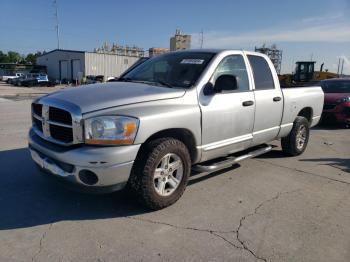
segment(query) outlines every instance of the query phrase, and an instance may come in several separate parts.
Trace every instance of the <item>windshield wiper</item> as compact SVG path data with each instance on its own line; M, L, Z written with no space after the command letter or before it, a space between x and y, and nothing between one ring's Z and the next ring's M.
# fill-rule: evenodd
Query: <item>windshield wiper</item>
M157 81L154 82L157 83L158 83L164 86L171 88L175 87L170 84L166 82L161 80L157 80Z
M131 78L127 77L122 77L120 78L116 81L127 82L132 82L133 80Z

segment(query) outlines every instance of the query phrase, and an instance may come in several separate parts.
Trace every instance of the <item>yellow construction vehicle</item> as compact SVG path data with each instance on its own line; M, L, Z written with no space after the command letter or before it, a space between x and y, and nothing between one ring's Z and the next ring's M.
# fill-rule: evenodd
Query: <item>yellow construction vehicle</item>
M314 68L316 62L312 61L297 61L296 64L295 74L287 74L279 75L279 79L282 87L288 87L308 85L316 85L319 81L332 78L336 78L338 74L334 73L328 72L328 70L323 71L324 62L320 67L320 71L315 71Z

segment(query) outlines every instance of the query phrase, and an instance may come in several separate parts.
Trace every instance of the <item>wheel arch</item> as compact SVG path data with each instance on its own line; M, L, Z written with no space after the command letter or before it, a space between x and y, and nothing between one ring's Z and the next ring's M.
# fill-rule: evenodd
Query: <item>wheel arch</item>
M199 157L198 151L197 150L195 137L193 133L189 130L184 128L168 128L170 129L165 129L157 132L148 137L144 143L142 143L139 153L143 152L147 149L147 145L152 141L162 138L172 138L177 139L183 143L184 143L188 150L190 154L192 164L197 162Z
M301 116L306 118L311 126L313 114L313 109L310 107L305 107L301 110L300 110L297 116Z

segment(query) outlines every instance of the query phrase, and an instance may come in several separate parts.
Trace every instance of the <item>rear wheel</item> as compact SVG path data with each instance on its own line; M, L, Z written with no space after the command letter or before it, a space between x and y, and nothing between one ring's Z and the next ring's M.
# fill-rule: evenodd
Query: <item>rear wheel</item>
M310 129L308 120L304 117L298 116L295 120L291 131L288 136L281 139L281 144L283 152L288 155L295 156L302 154L305 150L307 146L309 138Z
M158 139L150 143L145 152L141 152L146 156L139 158L135 164L132 175L130 179L130 185L133 191L138 195L140 200L148 207L155 210L164 208L173 204L181 197L186 187L191 168L191 159L187 148L181 141L171 138L166 138L164 139Z

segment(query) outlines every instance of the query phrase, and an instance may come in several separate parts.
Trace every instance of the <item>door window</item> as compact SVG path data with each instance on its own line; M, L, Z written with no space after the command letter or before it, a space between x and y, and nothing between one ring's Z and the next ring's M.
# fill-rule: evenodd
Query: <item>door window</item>
M232 75L236 77L237 81L238 89L235 91L249 91L249 83L246 66L243 57L240 55L231 55L226 57L220 62L213 75L213 76L212 80L214 84L216 80L219 76L224 75Z
M254 77L255 86L255 90L259 90L274 89L274 82L272 74L269 66L267 62L264 58L260 56L248 55L248 59L252 68L253 73Z

